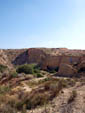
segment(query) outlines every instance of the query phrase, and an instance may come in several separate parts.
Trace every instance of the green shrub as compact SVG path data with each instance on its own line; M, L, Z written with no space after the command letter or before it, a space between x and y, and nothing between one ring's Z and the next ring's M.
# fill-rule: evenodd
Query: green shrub
M42 80L45 81L43 82L49 81L52 79L48 77Z
M0 94L4 94L10 91L10 89L9 85L5 86L6 85L2 85L1 87L0 85Z
M32 74L33 74L33 66L28 64L24 64L26 65L22 65L18 67L16 71L19 73Z
M5 69L6 71L7 68L8 67L1 64L0 65L0 72L3 73Z
M31 109L41 105L47 104L49 100L48 94L42 93L42 94L38 92L36 92L36 94L30 98L28 99L27 104L27 109Z
M43 75L39 73L37 73L36 76L38 78L43 77Z
M64 78L60 79L60 81L63 87L73 87L74 86L76 82L72 79L67 78L69 79L62 79Z
M75 99L77 95L77 92L74 90L73 90L70 97L69 96L68 103L69 103L73 102Z
M36 68L34 68L34 73L40 73L40 70Z
M36 74L40 73L40 69L35 65L37 64L26 64L19 66L16 71L19 73L32 74Z
M12 78L16 78L18 75L19 74L15 71L11 72L10 74Z

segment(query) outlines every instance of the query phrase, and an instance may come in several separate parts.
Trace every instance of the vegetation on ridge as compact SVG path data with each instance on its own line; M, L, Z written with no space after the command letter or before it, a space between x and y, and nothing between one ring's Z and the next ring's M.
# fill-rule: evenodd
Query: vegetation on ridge
M0 64L0 72L3 73L5 69L6 71L7 67L7 66Z

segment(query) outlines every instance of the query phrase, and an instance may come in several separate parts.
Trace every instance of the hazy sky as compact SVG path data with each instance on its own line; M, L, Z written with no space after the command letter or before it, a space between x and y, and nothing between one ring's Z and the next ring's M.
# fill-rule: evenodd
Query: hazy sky
M85 0L0 0L0 48L20 48L39 47L63 47L72 48L79 49L77 48L84 49L85 49Z

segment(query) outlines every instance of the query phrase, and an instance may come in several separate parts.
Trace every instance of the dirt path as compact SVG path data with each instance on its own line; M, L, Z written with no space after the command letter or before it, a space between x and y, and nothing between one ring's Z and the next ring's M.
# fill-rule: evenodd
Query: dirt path
M22 84L23 86L23 90L24 88L25 92L31 92L32 91L32 87L31 89L27 84L23 82Z
M23 88L26 92L31 92L33 88L30 87L29 88L29 84L28 86L25 82L22 82ZM40 78L36 78L29 81L34 81L35 82L36 81L37 82L46 78L47 77L44 77ZM37 86L35 87L34 88L35 89L39 87Z

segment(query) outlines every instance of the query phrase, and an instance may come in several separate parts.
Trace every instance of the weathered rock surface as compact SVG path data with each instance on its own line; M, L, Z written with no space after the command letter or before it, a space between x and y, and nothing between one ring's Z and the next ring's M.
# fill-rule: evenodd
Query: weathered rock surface
M80 68L81 68L85 67L85 60L84 60L77 66Z
M38 48L37 49L35 48L31 48L33 49L29 49L28 52L28 62L31 63L40 63L43 70L44 69L46 70L48 67L53 68L59 67L61 64L61 63L70 64L68 65L72 65L82 62L80 61L84 59L84 57L85 51L81 50L83 51L79 50L69 50L65 48L59 48L61 49L57 48L59 49L55 48L51 49L41 48L42 49Z
M34 48L30 48L32 49L28 49L28 63L39 63L43 62L43 61L46 57L46 53L41 49L35 48L37 49Z
M10 64L8 58L6 54L3 50L0 50L0 64L5 65L9 67L9 64L11 67L11 62Z
M59 70L58 74L60 75L67 76L73 75L77 73L77 70L72 67L71 65L62 63L63 64L60 64Z
M49 68L54 68L59 67L62 65L60 64L65 64L72 65L72 66L76 64L80 65L78 64L83 65L79 63L81 63L81 62L85 61L85 50L71 50L64 48L31 48L29 49L17 49L11 50L13 49L4 50L0 50L0 63L6 65L8 65L10 67L14 65L19 65L27 63L35 63L40 64L41 68L45 70Z

